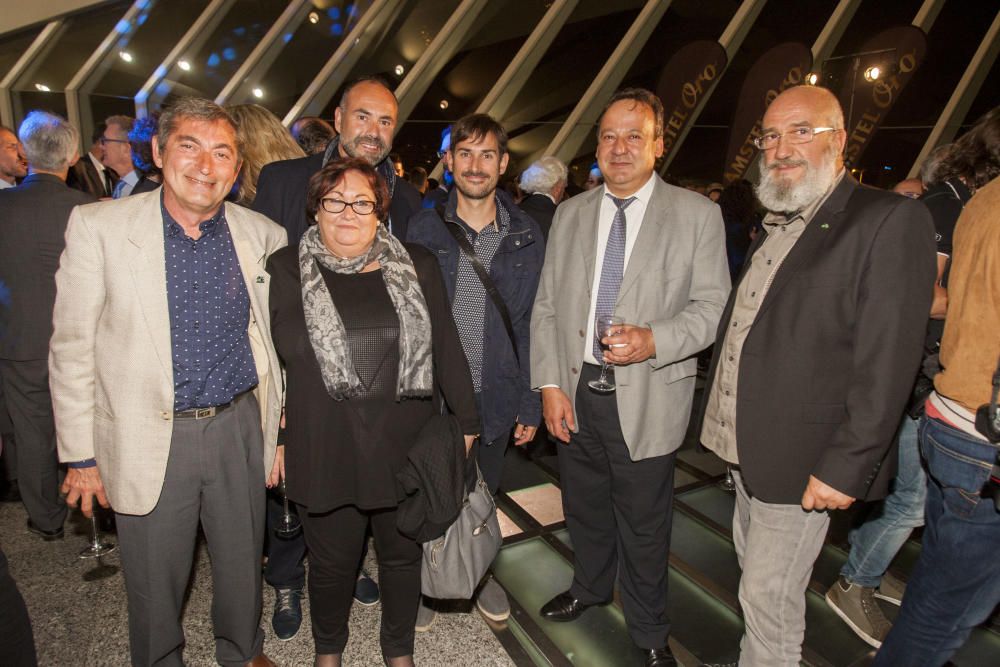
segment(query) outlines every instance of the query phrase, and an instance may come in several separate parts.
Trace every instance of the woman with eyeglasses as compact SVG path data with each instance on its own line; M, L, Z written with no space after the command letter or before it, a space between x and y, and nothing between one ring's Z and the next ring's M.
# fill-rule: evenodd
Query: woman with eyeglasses
M450 310L437 260L427 249L399 243L382 222L388 214L389 193L374 168L359 158L331 161L311 179L307 196L307 213L316 220L297 245L275 252L269 260L271 325L275 346L286 370L286 424L278 450L289 498L299 505L310 561L308 587L317 667L339 666L348 635L348 618L367 525L371 524L379 566L379 581L382 592L381 647L385 664L395 667L413 665L414 626L420 597L421 546L397 532L395 475L401 468L419 430L436 411L440 394L462 424L467 451L480 428L470 375Z

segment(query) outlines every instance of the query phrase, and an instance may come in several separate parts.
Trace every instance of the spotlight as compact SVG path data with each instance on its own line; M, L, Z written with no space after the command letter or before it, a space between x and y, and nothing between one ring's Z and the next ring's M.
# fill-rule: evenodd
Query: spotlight
M439 107L443 110L447 109L449 105L449 103L447 99L442 99L439 104Z
M320 18L318 13L314 11L309 13L308 18L309 22L312 24L317 24Z
M50 87L46 85L40 83L36 83L35 86L36 90L40 91L41 92L50 92Z
M881 74L881 69L877 66L873 66L866 69L864 73L864 78L869 82L873 82L877 80Z
M807 85L816 86L819 80L819 76L816 72L811 72L805 77L805 81Z
M122 60L128 63L133 62L133 56L127 51L119 51L119 55Z
M191 64L186 60L180 60L177 64L179 68L185 71L191 71Z
M253 91L252 92L253 96L259 99L263 97L264 93L264 92L260 87L256 87L251 90Z
M397 76L402 76L405 71L405 67L401 64L399 64L395 66L394 71Z

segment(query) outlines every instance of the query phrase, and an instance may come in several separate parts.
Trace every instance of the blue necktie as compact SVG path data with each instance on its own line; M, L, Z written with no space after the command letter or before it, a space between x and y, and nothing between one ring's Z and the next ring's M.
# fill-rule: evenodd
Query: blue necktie
M593 345L595 358L600 362L603 356L600 341L600 333L596 325L596 318L613 315L622 279L625 256L626 222L625 210L636 198L619 199L607 193L617 208L610 230L604 255L595 312L595 333Z
M112 195L113 199L118 199L122 197L124 189L127 185L123 178L116 184Z

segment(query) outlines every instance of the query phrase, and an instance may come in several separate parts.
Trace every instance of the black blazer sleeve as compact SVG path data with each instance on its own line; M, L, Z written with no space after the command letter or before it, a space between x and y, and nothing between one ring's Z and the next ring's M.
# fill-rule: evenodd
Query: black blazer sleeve
M421 210L421 198L419 193L411 183L402 179L397 179L392 199L390 203L390 209L392 232L395 237L402 241L406 241L409 219Z
M406 244L406 248L412 258L431 319L435 379L451 412L458 417L465 435L478 435L481 430L481 422L475 403L474 390L468 365L454 321L437 259L424 247L414 244Z

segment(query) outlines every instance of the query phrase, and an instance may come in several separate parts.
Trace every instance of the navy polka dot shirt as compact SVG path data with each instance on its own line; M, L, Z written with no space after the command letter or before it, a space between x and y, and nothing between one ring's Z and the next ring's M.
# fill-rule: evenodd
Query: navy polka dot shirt
M224 212L224 205L213 218L200 223L201 237L197 240L191 239L161 205L164 226L167 292L169 308L176 411L222 405L255 386L258 380L248 334L250 301Z

